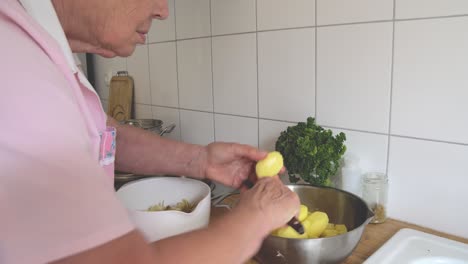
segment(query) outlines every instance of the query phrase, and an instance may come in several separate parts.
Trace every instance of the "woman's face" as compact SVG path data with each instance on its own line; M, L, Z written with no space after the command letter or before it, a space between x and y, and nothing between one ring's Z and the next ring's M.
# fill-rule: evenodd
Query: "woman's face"
M136 44L145 44L146 40L146 35L151 27L152 19L165 19L168 15L168 11L167 0L104 0L111 3L107 12L103 14L103 18L101 28L97 33L97 38L104 48L108 48L120 56L128 56L132 54L135 48ZM98 2L103 0L101 0L92 2Z
M76 1L73 5L73 1L66 1L61 3L69 2L72 13L76 18L74 22L70 17L67 25L64 28L73 50L74 46L84 47L90 52L101 54L106 57L121 56L128 56L132 54L137 44L144 44L153 19L165 19L168 15L168 11L167 0L82 0ZM73 23L79 21L81 23Z

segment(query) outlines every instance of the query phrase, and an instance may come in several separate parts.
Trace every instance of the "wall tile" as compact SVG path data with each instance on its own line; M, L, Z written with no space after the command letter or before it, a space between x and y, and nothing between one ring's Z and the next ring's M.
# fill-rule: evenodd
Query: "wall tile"
M461 18L437 19L401 22L396 22L395 43L394 76L392 119L392 133L395 134L449 141L468 143L468 76L467 72L468 66L468 17Z
M206 145L214 141L214 134L213 113L197 112L196 111L180 110L181 127L181 137L182 141L189 143L195 144Z
M163 122L163 129L172 124L175 124L176 126L172 132L168 134L165 134L164 137L167 137L176 140L180 141L181 140L180 133L180 127L179 110L177 109L172 108L160 107L153 106L152 108L153 116L152 118L160 120L164 121Z
M396 0L396 18L399 19L411 18L426 17L444 16L455 15L468 14L468 1L464 0Z
M258 34L258 59L259 97L259 111L260 117L280 120L301 122L306 120L308 116L315 116L315 29L309 28L304 29L298 29L267 32L262 32Z
M149 76L148 57L148 45L138 45L135 50L133 55L127 58L127 68L130 76L132 76L134 80L134 103L151 104L151 96Z
M392 22L386 23L364 24L318 28L317 87L317 120L320 125L386 133L388 133L391 75L392 36Z
M177 69L176 62L176 46L175 42L169 42L167 43L150 44L149 49L150 71L151 89L152 105L178 107Z
M190 38L209 36L211 35L210 24L210 0L199 0L195 1L191 0L176 0L175 4L176 22L176 33L177 39Z
M197 39L181 41L177 41L177 49L179 92L180 107L185 108L206 111L213 111L212 71L211 62L211 38L204 38L202 39Z
M256 62L256 38L255 34L243 34L228 36L214 37L212 41L213 47L213 74L214 96L214 108L216 112L221 113L257 117L257 85Z
M468 214L465 203L468 199L468 194L465 183L468 176L468 146L441 143L404 138L392 137L390 145L389 184L390 188L389 195L389 215L392 217L456 235L462 237L468 237L468 229L464 227L468 221Z
M282 131L286 130L290 126L296 125L296 123L291 123L261 119L259 121L259 148L263 150L270 151L275 150L275 146L276 142Z
M94 76L95 80L95 84L94 86L96 90L100 97L104 99L108 99L109 95L109 85L106 84L106 80L109 83L112 76L116 76L118 71L127 71L127 63L125 58L118 57L112 58L105 58L98 55L93 55Z
M251 32L256 30L256 24L255 1L249 0L239 0L235 1L229 0L213 0L211 3L211 13L212 33L213 35L237 33Z
M346 133L346 140L344 144L347 148L345 156L354 156L359 158L359 166L363 173L373 171L385 172L386 168L388 144L388 136L385 135L338 129L331 129L334 135L341 132Z
M286 5L283 0L257 0L257 20L258 30L266 30L287 28L311 26L315 25L315 0L290 0Z
M393 0L351 0L353 1L345 0L317 0L317 24L320 25L335 24L370 21L385 20L389 20L393 18Z
M133 117L137 119L152 119L153 117L151 106L149 105L135 104L134 106Z
M216 141L227 142L234 142L243 144L247 144L253 146L258 147L258 120L255 118L250 118L234 116L218 114L215 114L215 131Z
M168 4L169 11L169 15L167 19L163 20L154 19L149 33L148 34L147 42L150 43L165 41L175 40L175 14L174 10L176 5L174 4L175 0L167 0Z

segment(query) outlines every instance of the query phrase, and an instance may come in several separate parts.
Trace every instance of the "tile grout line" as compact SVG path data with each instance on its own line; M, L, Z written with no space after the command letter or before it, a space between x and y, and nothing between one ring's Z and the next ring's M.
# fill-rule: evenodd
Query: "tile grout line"
M257 148L260 148L260 106L259 79L259 59L258 50L259 52L258 45L258 0L255 0L255 10L256 30L256 61L257 89L257 138Z
M147 45L152 44L156 44L169 42L191 40L203 38L228 36L237 35L265 32L269 32L290 30L310 28L332 27L339 26L356 25L377 23L394 22L401 22L422 20L445 19L451 18L468 17L468 14L460 14L458 15L437 16L431 17L410 18L400 19L388 19L380 20L364 21L341 23L331 24L317 25L317 23L313 26L292 27L286 28L270 29L253 31L239 32L235 33L221 34L206 36L183 38L172 40L161 41L149 42L145 44Z
M420 138L412 136L408 136L395 134L390 134L391 137L395 137L409 139L424 141L428 142L437 143L441 143L446 144L463 146L468 147L468 143L457 142L442 140L433 139L425 138Z
M214 76L213 57L213 38L212 31L213 33L212 18L212 0L209 1L210 22L210 40L211 66L211 71L212 99L212 109L213 129L213 138L215 142L216 140L216 129L215 110L215 99L214 80Z
M393 96L394 74L394 68L395 46L395 30L396 22L395 24L396 8L396 0L393 0L393 12L392 33L391 61L390 84L390 93L389 104L388 127L387 148L387 155L385 173L388 177L389 166L390 162L391 134L391 129L393 102Z
M319 77L317 76L318 70L317 71L318 63L318 46L317 48L318 41L317 36L318 38L318 30L316 26L314 31L315 37L315 50L314 59L315 67L314 72L315 70L314 82L315 88L314 86L315 92L315 98L314 115L315 119L318 125L317 111L318 107L317 108L318 100L318 92L317 94L318 89L317 85L318 83L317 78ZM315 23L315 27L317 24L317 13L318 15L317 8L318 4L317 3L318 0L315 0L315 19L314 17Z
M397 19L396 20L395 15L393 20L396 22L414 21L417 20L430 20L437 19L452 18L467 17L468 15L468 14L456 14L454 15L447 15L439 16L423 17L409 18Z
M179 74L178 69L179 71L178 58L178 45L177 40L175 40L176 46L176 69L177 83L178 103L177 112L178 110L179 132L180 139L182 142L182 124L181 120L180 101L180 97L179 78ZM177 29L176 2L178 0L174 0L174 31L175 39L177 39Z

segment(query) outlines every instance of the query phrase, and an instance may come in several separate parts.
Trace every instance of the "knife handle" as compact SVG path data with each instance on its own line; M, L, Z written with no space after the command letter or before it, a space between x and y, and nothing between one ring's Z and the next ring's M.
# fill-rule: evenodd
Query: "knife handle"
M298 233L301 235L305 233L304 228L301 222L294 216L288 221L287 225L291 227ZM250 189L255 185L248 179L244 181L243 184L245 186L249 189Z

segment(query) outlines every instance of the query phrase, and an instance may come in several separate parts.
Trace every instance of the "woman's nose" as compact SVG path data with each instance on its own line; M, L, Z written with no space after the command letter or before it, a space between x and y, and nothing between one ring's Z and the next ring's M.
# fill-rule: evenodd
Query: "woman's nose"
M167 0L156 0L155 8L153 14L153 18L163 20L167 18L169 14Z

